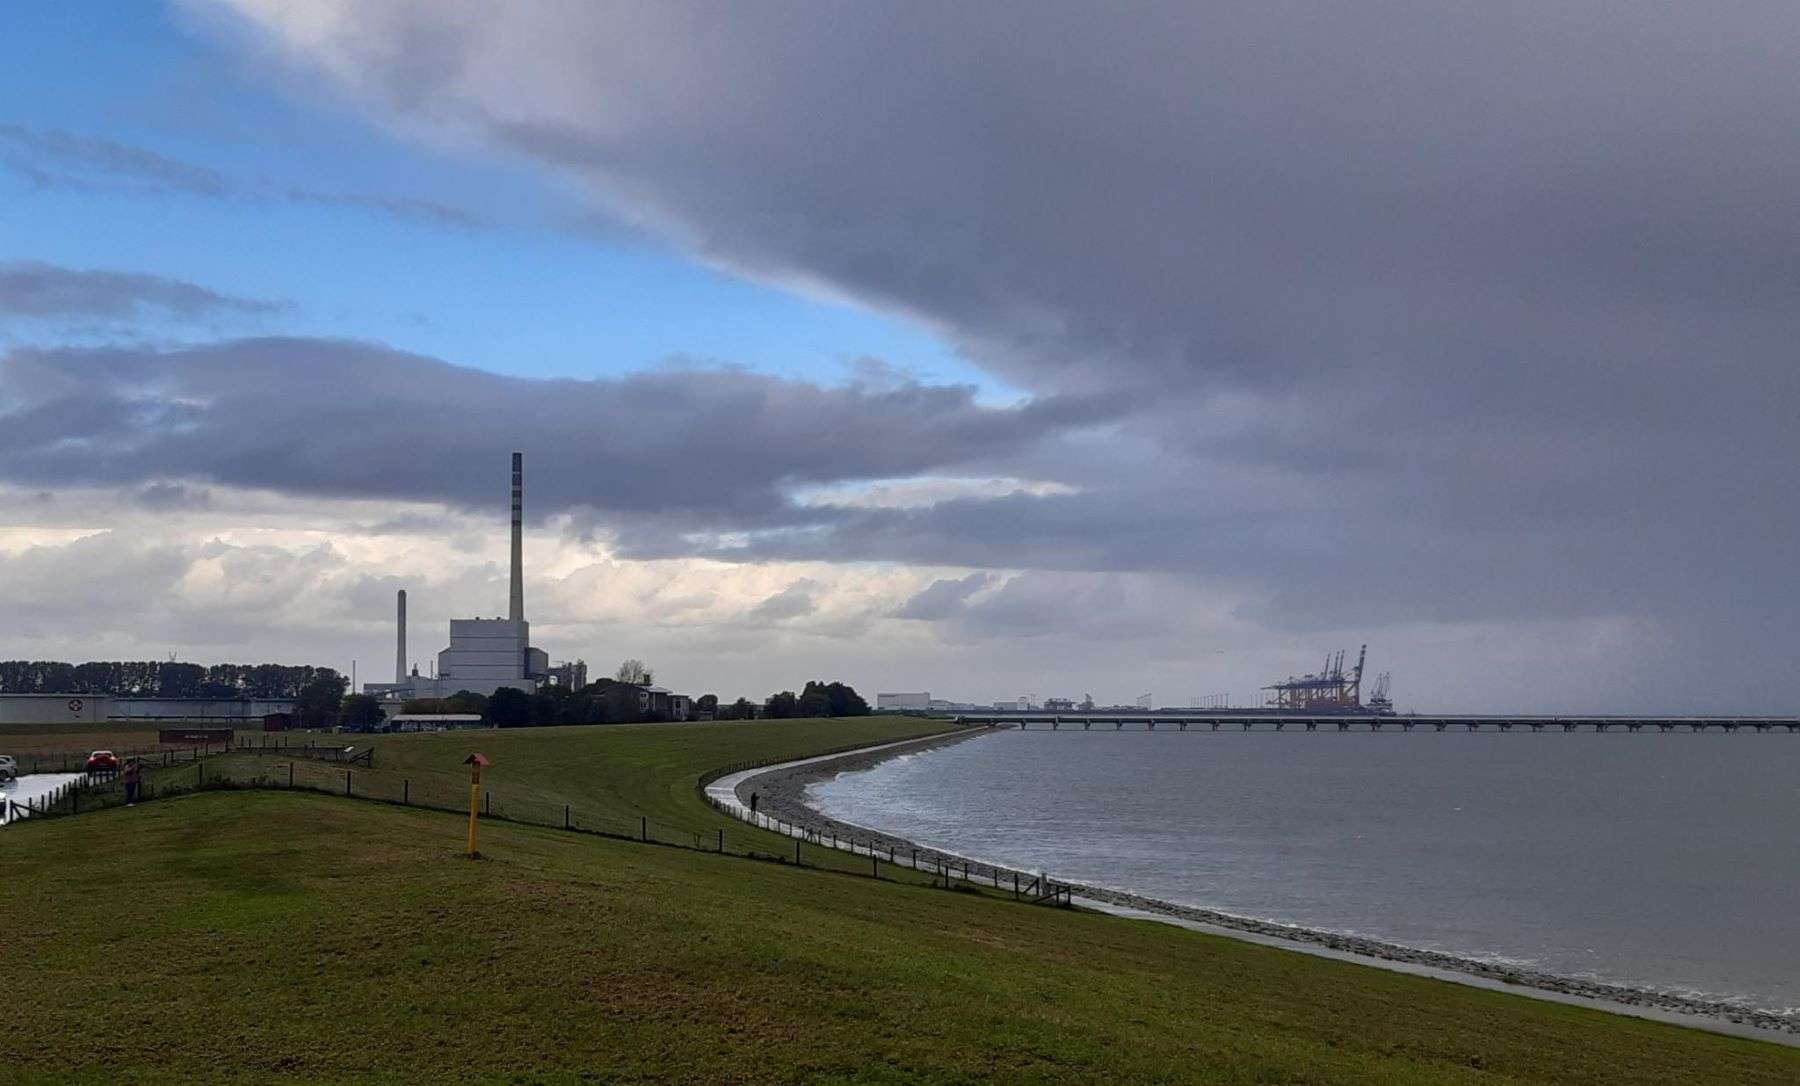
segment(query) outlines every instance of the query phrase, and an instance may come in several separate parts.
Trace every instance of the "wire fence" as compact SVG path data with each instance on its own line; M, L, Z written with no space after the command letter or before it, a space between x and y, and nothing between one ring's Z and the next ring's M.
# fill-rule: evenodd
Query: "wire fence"
M805 843L932 875L934 883L1012 892L1013 897L1068 906L1072 903L1073 886L1052 879L1044 872L1030 872L970 859L873 832L864 837L830 820L793 819L762 811L754 811L737 802L723 800L707 792L709 785L728 776L794 761L791 757L779 757L737 762L712 770L700 778L697 787L701 799L723 815L795 841L797 848ZM813 756L819 758L869 749L867 744L852 744ZM920 743L942 736L921 737Z
M1069 887L1044 876L985 865L926 849L902 848L887 839L858 838L761 814L746 816L704 794L705 785L724 775L759 766L741 763L702 776L697 789L712 809L752 828L752 832L729 833L725 826L678 825L643 814L591 810L524 788L508 792L482 787L476 797L478 814L483 819L707 853L851 873L879 879L903 871L921 873L943 887L984 888L1027 901L1069 905ZM90 774L28 801L6 800L5 821L41 821L213 790L271 790L322 793L418 809L466 814L470 804L467 784L439 775L414 778L366 771L363 765L303 756L273 760L260 748L145 767L131 795L127 781L116 774Z
M159 744L151 747L123 748L108 748L120 764L137 757L146 767L163 767L223 753L230 749L228 744L174 745ZM86 773L91 754L65 751L25 753L17 756L17 771L20 775L44 773Z
M1072 904L1072 886L1050 879L1043 871L1034 873L978 861L880 835L865 837L840 832L834 823L823 826L752 810L702 794L707 803L720 813L755 827L793 840L797 856L803 844L869 858L872 864L883 863L931 875L934 883L1012 892L1013 898L1064 905Z

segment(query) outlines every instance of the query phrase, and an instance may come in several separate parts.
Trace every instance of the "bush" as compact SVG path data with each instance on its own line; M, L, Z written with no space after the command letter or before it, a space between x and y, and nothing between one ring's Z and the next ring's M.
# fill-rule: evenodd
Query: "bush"
M531 725L533 718L533 697L524 691L513 687L501 687L488 698L484 715L485 722L496 727L521 727Z

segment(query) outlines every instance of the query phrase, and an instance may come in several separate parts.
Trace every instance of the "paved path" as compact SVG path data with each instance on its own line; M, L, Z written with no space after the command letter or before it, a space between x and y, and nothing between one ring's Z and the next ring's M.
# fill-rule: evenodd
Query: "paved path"
M81 779L85 775L80 773L55 773L51 774L27 774L12 780L0 781L0 824L7 822L8 806L5 800L20 804L38 799L65 783Z

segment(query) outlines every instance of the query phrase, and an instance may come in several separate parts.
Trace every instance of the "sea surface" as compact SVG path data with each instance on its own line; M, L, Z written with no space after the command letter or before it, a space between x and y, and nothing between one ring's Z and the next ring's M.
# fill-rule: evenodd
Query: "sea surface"
M1800 1007L1800 734L1356 732L1126 731L1007 731L905 756L809 786L808 803L828 815L968 856L1234 914L1334 931L1559 974L1782 1011Z

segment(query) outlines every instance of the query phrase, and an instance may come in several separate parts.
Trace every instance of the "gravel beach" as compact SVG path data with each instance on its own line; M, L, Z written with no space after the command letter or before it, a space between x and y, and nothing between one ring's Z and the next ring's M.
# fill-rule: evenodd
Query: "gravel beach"
M1781 1014L1732 1004L1531 971L1480 960L1401 946L1373 939L1263 921L1160 900L1120 890L1074 883L1074 893L1082 899L1208 925L1216 928L1318 947L1384 963L1451 971L1507 985L1800 1035L1800 1014ZM942 865L966 872L973 881L1005 885L1017 875L1028 882L1036 873L991 864L913 842L875 829L832 819L805 805L806 788L812 783L870 767L889 758L959 742L992 732L992 728L972 727L967 730L883 749L855 752L801 766L775 767L742 780L735 791L746 805L752 792L759 794L759 810L802 826L824 838L852 841L903 858L916 854L920 865Z

